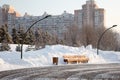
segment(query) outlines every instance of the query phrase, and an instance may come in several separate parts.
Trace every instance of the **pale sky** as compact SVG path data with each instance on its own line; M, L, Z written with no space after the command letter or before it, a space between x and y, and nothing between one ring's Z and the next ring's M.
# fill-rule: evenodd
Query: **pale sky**
M31 15L32 15L36 16L41 15L45 12L49 13L47 14L55 15L59 15L63 13L63 11L67 11L68 13L72 13L73 15L74 11L74 10L79 9L81 9L82 5L85 4L86 0L0 0L0 6L4 5L2 4L7 4L12 5L15 9L17 11L22 15L26 12ZM106 25L108 27L110 27L115 24L119 26L117 27L120 27L120 0L95 0L98 5L100 8L104 8L106 12L105 11Z

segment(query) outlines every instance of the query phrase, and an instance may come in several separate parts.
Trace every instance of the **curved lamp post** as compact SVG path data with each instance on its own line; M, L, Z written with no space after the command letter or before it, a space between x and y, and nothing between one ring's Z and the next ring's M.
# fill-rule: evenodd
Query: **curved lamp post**
M118 25L113 25L113 26L105 30L100 36L97 43L97 56L99 54L98 51L100 42L103 36L106 32L112 28L116 27Z
M43 18L39 20L38 20L31 25L27 30L22 37L23 38L21 42L21 60L23 57L23 45L27 32L37 23L49 17L51 17L51 15L48 15Z

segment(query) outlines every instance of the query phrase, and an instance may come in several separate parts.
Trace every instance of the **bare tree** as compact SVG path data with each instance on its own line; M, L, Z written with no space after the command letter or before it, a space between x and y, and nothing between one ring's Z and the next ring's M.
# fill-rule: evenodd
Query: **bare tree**
M82 34L81 32L82 36L81 34L82 39L83 40L81 40L84 46L90 45L90 44L94 47L96 47L97 42L98 38L98 36L97 36L95 28L90 26L84 26L86 27L82 27Z
M104 50L116 50L117 45L118 43L116 34L111 30L110 30L107 32L106 33L103 37L101 41L101 45L100 48Z
M100 42L100 46L99 44L100 49L105 50L116 50L118 46L117 34L112 30L110 30L106 32L103 36ZM95 29L98 39L100 36L106 29L105 27L99 27L101 28L96 28L96 31Z
M81 45L80 40L80 29L78 27L78 25L77 27L74 23L72 26L70 26L64 35L65 44L72 46L80 46Z

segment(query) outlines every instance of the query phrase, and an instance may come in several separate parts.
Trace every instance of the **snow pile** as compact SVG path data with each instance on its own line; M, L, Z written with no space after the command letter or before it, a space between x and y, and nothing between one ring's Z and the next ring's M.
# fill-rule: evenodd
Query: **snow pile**
M1 58L0 60L0 65L3 64L4 64L4 62Z
M35 67L39 67L50 66L54 65L52 63L52 58L54 57L58 57L59 59L58 65L65 65L67 64L63 62L63 55L84 55L88 57L89 59L88 65L89 64L93 63L92 64L109 63L119 63L120 61L120 52L108 51L99 51L99 55L97 55L96 50L97 49L93 49L92 46L87 46L86 48L82 46L83 47L72 47L61 45L57 45L47 46L43 49L34 51L30 51L26 52L25 51L27 47L27 45L24 45L23 58L23 59L20 58L21 54L20 52L16 52L15 50L17 45L13 44L9 45L11 46L11 51L6 51L0 52L0 69L1 71L6 70L22 68Z

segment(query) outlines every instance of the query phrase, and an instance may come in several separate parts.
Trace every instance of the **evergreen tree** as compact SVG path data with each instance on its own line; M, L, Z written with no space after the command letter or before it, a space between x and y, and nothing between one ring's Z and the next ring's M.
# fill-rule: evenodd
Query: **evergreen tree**
M25 31L23 30L26 30L22 27L20 27L18 31L19 40L18 40L20 44L23 43L25 43L25 39L24 41L25 37Z
M36 40L36 46L38 47L42 46L40 47L44 47L44 40L43 42L44 38L43 35L44 35L43 31L39 28L38 29L36 32L37 33ZM36 35L36 34L35 33L35 35Z
M0 42L6 41L8 43L12 43L12 38L8 31L8 26L6 25L2 25L2 27L0 29Z
M15 44L19 44L19 37L17 33L17 31L14 27L12 30L12 39Z
M10 48L8 44L8 43L12 43L12 38L10 34L8 32L8 26L6 25L2 25L2 27L0 29L0 40L1 44L0 51L3 51L11 49Z
M25 44L28 44L33 45L34 43L34 38L35 40L34 34L32 30L29 30L25 37Z
M4 34L2 26L0 29L0 44L4 39Z

